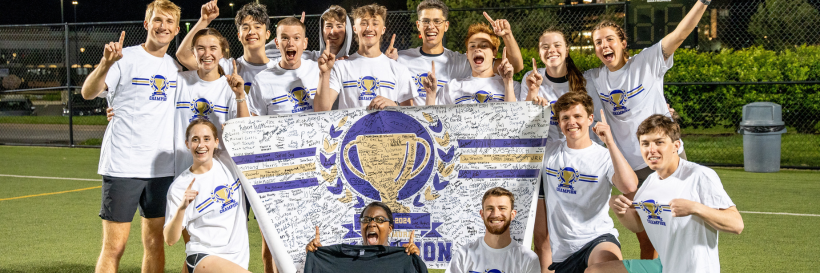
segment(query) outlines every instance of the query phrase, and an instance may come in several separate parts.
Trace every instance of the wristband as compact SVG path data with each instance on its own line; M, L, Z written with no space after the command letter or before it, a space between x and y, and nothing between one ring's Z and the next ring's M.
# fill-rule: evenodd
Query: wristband
M237 103L245 102L246 100L246 98L241 98L243 99L235 99Z

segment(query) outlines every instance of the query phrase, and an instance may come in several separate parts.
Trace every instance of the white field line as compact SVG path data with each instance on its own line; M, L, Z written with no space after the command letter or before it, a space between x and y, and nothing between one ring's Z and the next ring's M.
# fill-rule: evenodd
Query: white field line
M775 212L765 212L745 211L740 211L740 213L759 214L778 215L797 216L799 216L820 217L820 215L816 214L799 214L795 213Z
M74 178L56 177L52 177L32 176L10 175L4 174L0 174L0 177L7 177L24 178L41 179L62 180L67 180L86 181L90 181L101 182L102 180L101 178L97 179Z

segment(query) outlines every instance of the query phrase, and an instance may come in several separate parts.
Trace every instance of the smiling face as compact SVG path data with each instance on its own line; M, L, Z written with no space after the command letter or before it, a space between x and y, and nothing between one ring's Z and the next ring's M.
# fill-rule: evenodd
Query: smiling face
M644 160L651 169L660 173L664 170L671 170L677 167L679 159L678 150L680 146L680 140L672 141L670 137L661 130L656 130L647 134L643 134L639 138L641 153Z
M492 71L493 64L493 60L496 55L497 51L493 46L490 35L482 32L473 35L468 39L467 46L467 57L470 62L471 67L473 71L479 74L488 70Z
M304 30L301 26L293 25L280 25L277 30L276 46L283 52L281 60L290 66L294 66L300 64L302 53L306 49L308 40L305 36Z
M240 42L246 49L253 50L265 47L266 40L270 38L270 32L265 24L255 21L252 16L246 16L242 21L237 34Z
M178 20L171 13L165 12L159 9L155 9L149 20L144 21L144 28L147 30L148 36L147 42L160 47L169 45L176 35L178 34L179 30Z
M417 28L422 38L423 42L426 46L431 48L440 45L444 36L444 33L449 29L449 23L445 17L443 11L439 9L428 8L420 11L418 15L418 21L416 22Z
M374 220L367 223L361 223L361 233L363 237L363 245L388 245L388 237L392 230L392 225L387 221L382 222L384 223L378 223ZM368 206L364 212L362 218L379 218L383 220L390 220L386 211L382 208L378 206Z
M589 127L593 120L593 116L586 111L582 104L575 104L568 109L560 112L559 114L559 126L568 140L576 140L585 138L589 138Z
M480 212L486 228L486 232L495 235L500 235L508 231L509 227L517 212L513 210L511 201L508 196L490 196L483 201L482 208Z
M340 22L332 18L323 21L323 37L329 41L330 45L325 45L334 48L340 48L343 46L346 35L346 22Z
M188 138L186 141L186 145L193 157L194 165L207 163L212 160L215 150L218 145L219 141L215 136L216 134L211 127L205 124L197 124L190 128L188 132Z
M593 31L593 37L595 48L596 56L602 61L605 66L611 70L616 70L623 66L626 63L627 57L624 53L627 46L626 41L621 39L614 27L603 27L603 28Z
M375 46L379 46L382 35L385 33L386 29L383 18L379 15L367 16L355 19L354 31L357 35L359 45L369 48Z
M198 70L202 71L206 73L218 68L218 61L223 58L222 48L221 47L219 38L212 35L204 35L198 37L194 44L194 55L197 61Z
M566 66L565 61L568 54L567 49L567 45L563 35L556 32L547 32L539 38L539 55L543 63L549 67L556 68Z

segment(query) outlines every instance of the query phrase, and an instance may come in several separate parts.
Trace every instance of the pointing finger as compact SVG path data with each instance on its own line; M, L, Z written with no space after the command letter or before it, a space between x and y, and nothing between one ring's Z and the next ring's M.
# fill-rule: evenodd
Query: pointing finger
M601 109L601 123L603 124L607 124L606 121L605 114L604 116L604 111L605 110Z
M507 60L506 53L507 53L506 49L506 45L503 49L502 58L502 60Z
M412 230L410 235L409 242L410 245L414 245L414 234L415 230Z
M536 73L537 75L537 69L536 62L535 58L532 58L532 61L533 73Z
M301 16L300 20L303 24L305 20L305 13L303 10Z
M315 239L318 240L320 239L320 234L319 227L317 226L315 226L315 230L316 234L315 235Z
M233 72L232 74L236 75L238 74L237 70L236 61L235 59L232 61L233 65Z
M491 25L495 26L495 21L485 12L483 12L484 17L491 23Z
M396 36L396 34L393 34L391 40L389 47L391 49L395 48L394 47L394 44Z
M191 190L196 178L194 178L191 182L187 188L187 190Z
M435 67L435 62L433 61L431 61L432 67L432 71L431 71L433 76L435 76L435 70L436 72Z
M119 44L122 45L124 43L125 31L122 31L121 34L119 41Z
M330 53L329 49L330 47L329 39L326 39L325 42L325 52L329 54Z

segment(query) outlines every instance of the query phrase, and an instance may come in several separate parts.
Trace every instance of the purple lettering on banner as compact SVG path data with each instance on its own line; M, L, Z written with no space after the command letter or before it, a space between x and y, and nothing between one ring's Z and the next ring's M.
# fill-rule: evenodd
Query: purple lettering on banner
M253 186L257 193L261 193L278 191L309 187L319 186L318 179L314 178L305 179L290 181L272 183L253 185Z
M237 165L265 162L281 160L299 158L315 156L316 148L308 148L302 149L276 152L250 155L238 156L232 158Z
M460 170L458 174L458 178L536 178L539 173L539 169L520 169L518 170Z
M458 140L459 148L499 148L522 147L545 147L547 140L546 138L538 138L536 139L484 139L462 140Z

